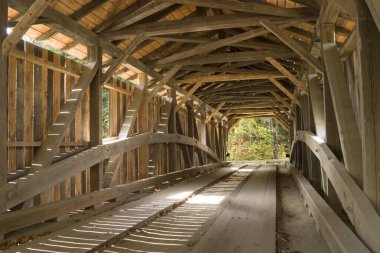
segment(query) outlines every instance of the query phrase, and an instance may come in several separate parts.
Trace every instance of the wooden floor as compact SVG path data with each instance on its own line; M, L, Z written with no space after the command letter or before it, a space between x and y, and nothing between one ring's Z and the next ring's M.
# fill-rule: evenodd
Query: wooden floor
M276 180L276 175L280 175L276 165L260 165L239 163L215 170L208 174L188 180L96 216L84 221L42 237L28 243L13 248L4 252L96 252L119 253L129 252L150 253L170 252L181 253L189 252L196 253L210 252L221 253L227 252L242 253L248 252L257 253L275 253L278 249L278 231L276 232L276 217L283 216L293 210L294 216L285 218L287 223L291 217L295 221L301 220L307 222L309 229L302 236L323 245L314 247L312 252L308 250L300 252L310 252L321 253L329 252L320 234L315 231L313 219L308 216L307 210L302 204L302 199L293 180L287 177L287 187L292 189L288 197L296 197L298 205L285 208L281 205L280 210L276 210L283 197L277 199L277 185L283 187L283 177ZM288 233L289 238L293 238L292 231L282 226L280 229ZM280 248L291 249L299 249L289 244ZM296 235L302 234L299 226ZM277 220L277 224L284 224ZM298 242L296 246L304 244Z
M65 252L86 252L98 250L104 245L126 234L132 229L155 217L164 210L169 209L185 200L193 194L219 179L233 172L238 168L229 166L215 170L211 173L179 184L148 196L140 200L132 202L108 212L102 214L68 228L58 231L33 241L11 249L5 252L54 252L58 253Z
M137 252L148 252L152 253L165 252L175 252L177 253L190 252L192 249L202 237L224 209L228 206L231 199L235 197L236 192L238 192L241 186L251 174L253 168L248 169L244 168L234 173L227 178L209 187L200 193L192 197L182 205L176 208L166 215L158 218L137 231L135 231L105 250L108 253Z
M258 170L254 171L250 178L234 198L232 198L230 204L218 218L196 246L192 252L197 253L207 252L224 253L230 252L239 253L251 252L258 253L264 253L275 252L276 248L276 166L261 166Z

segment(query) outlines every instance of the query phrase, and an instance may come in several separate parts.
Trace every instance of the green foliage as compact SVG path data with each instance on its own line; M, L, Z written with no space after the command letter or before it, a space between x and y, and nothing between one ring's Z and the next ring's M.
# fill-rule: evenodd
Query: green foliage
M289 145L289 138L288 133L271 118L251 118L247 119L242 119L234 129L229 134L229 139L228 148L231 160L252 160L275 159L285 158Z
M103 89L102 98L102 104L103 108L102 109L102 128L103 138L111 137L110 136L110 130L109 125L110 127L109 120L109 101L110 99L108 90Z

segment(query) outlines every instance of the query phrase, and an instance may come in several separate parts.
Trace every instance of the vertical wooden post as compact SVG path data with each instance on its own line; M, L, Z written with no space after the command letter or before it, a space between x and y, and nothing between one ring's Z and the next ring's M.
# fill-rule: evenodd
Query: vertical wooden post
M171 88L168 92L170 98L172 98L172 109L169 117L168 132L171 133L175 134L177 133L176 126L176 114L175 110L177 102L176 99L176 90ZM173 172L176 171L177 163L177 159L176 144L174 143L169 143L168 146L168 150L169 172Z
M315 69L310 66L309 65L308 79L308 83L311 105L312 103L312 108L316 131L316 133L320 138L325 139L325 132L326 132L325 128L324 119L323 96L322 91L320 87L320 83L316 71L315 73Z
M149 131L148 120L148 103L147 96L146 97L147 90L145 88L143 91L142 99L140 107L138 114L138 130L139 134L144 133ZM138 153L138 179L143 179L148 177L149 154L149 147L150 146L146 145L144 146L139 148ZM138 81L139 85L142 85L147 86L147 75L144 73L139 73L138 76Z
M218 123L219 141L219 156L222 161L226 160L225 159L225 152L226 154L225 148L224 135L224 131L223 127L222 120Z
M343 159L342 150L341 152L340 138L338 132L338 130L336 118L334 110L330 109L333 108L333 104L330 89L330 85L327 79L327 76L324 76L323 82L323 86L324 112L325 118L324 123L325 121L326 137L326 142L332 151L340 161L341 160Z
M97 72L89 87L90 95L90 146L93 147L102 144L102 87L102 71L100 67ZM103 186L103 162L95 165L90 168L90 191L95 191L101 189ZM98 46L92 46L88 48L88 58L89 62L98 61L100 66L102 65L102 49Z
M307 170L304 170L302 167L302 157L303 143L299 143L297 147L297 155L296 164L298 168L302 169L302 171L305 177L308 178L308 175L304 173L307 173ZM301 109L300 107L296 107L297 122L296 127L296 131L301 130L303 130L302 125L302 114Z
M320 82L316 73L313 67L309 66L308 81L309 92L311 100L313 112L314 119L316 127L316 132L319 137L326 140L326 127L327 127L325 122L326 118L325 113L329 113L327 110L333 111L329 109L325 110L324 105L323 91L320 88ZM326 200L329 204L337 213L341 210L341 206L335 190L323 169L321 171L322 188L326 196Z
M201 115L200 124L200 140L202 144L207 145L207 137L206 114L206 109L204 104L202 104L200 110L200 117ZM203 155L203 151L202 154L202 160L205 165L207 162L207 157Z
M380 75L380 51L379 47L380 39L380 33L364 1L359 1L358 8L357 31L357 50L358 54L357 63L357 73L360 102L360 123L362 148L363 162L363 189L374 207L376 208L378 213L380 214L380 149L380 137L378 133L380 125L380 89L379 85Z
M206 106L202 105L200 111L200 117L201 115L200 124L200 140L204 145L208 144L206 142L206 114L205 107Z
M189 137L194 138L194 116L193 101L189 101L185 103L188 113L187 115L188 127L188 135ZM194 166L194 148L193 146L189 146L188 149L189 153L189 157L191 165L192 166Z
M8 4L8 0L0 0L0 97L1 95L0 104L0 165L0 185L5 185L7 181L8 155L8 146L7 148L8 140L8 57L2 53L2 44L7 35ZM6 196L1 192L0 201L0 213L6 212L6 201L5 203ZM0 235L0 241L2 236Z
M330 89L336 117L337 121L339 135L341 136L341 145L345 166L352 177L361 188L363 184L362 157L362 145L361 138L358 127L349 91L349 87L341 63L336 44L333 40L332 32L326 29L321 31L322 49L324 62L327 76L330 84Z
M302 123L302 130L306 131L310 131L310 127L309 110L308 96L304 94L300 96L301 103ZM302 168L304 171L304 175L307 179L311 181L312 177L312 172L311 174L312 169L311 164L310 151L308 150L306 145L302 144Z
M217 121L215 127L215 150L217 151L215 151L219 158L222 160L220 147L220 143L219 134L218 135L219 131L219 121Z
M215 153L216 151L216 141L215 137L216 133L216 128L215 119L213 118L211 118L210 123L210 147Z

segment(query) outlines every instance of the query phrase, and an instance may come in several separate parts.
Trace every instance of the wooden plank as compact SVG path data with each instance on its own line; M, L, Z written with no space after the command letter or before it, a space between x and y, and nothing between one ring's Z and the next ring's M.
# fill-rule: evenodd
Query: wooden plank
M275 91L270 91L270 92L273 96L274 97L284 105L289 109L287 110L291 110L290 105L286 100Z
M17 82L16 115L16 140L19 141L23 141L24 139L24 95L25 91L24 86L25 88L24 78L25 62L22 60L17 60ZM16 151L16 167L17 169L21 169L25 168L24 157L24 149L22 148L17 148ZM24 43L20 43L17 47L23 48Z
M339 15L340 11L333 2L334 0L332 1L327 1L323 3L321 7L320 16L317 22L319 27L323 28L321 27L325 24L335 24ZM352 0L350 0L346 2L350 2Z
M220 253L241 251L242 252L276 252L276 166L263 166L258 169L253 171L251 176L236 195L230 201L230 203L218 217L202 238L192 250L191 252L216 252ZM244 169L253 169L251 166Z
M139 9L141 7L145 5L150 1L147 0L139 0L141 1L137 1L131 4L126 8L122 10L116 14L106 20L95 28L94 27L94 32L99 33L113 25L121 22L132 13Z
M303 165L302 167L305 175L313 185L316 189L320 189L324 182L321 182L321 170L320 165L316 157L312 155L311 151L304 145L302 148L303 157L302 161ZM302 129L305 131L315 131L314 122L312 118L312 111L310 97L305 94L301 94L300 97L301 103L302 125Z
M34 66L32 63L25 61L25 67L24 80L25 84L24 109L24 141L33 141L33 110L34 84L33 80L34 72ZM25 162L25 166L31 166L33 154L33 150L29 147L25 147L24 154ZM32 54L34 53L34 46L28 43L25 46L25 51Z
M195 138L195 130L196 126L194 123L195 116L194 114L193 103L192 101L188 101L187 103L186 101L187 115L187 132L189 137L194 138ZM191 147L188 147L190 159L190 163L193 165L195 165L195 159L194 161L195 156L194 149L191 145Z
M228 15L223 15L204 17L192 17L181 20L165 21L148 23L136 25L116 31L105 32L101 33L102 37L106 38L109 40L115 40L126 39L139 33L143 30L147 37L165 35L184 33L206 31L211 31L219 29L237 28L241 27L258 25L262 17L240 14L230 14ZM280 22L289 21L287 18L277 18L273 17L272 20Z
M41 100L41 137L40 141L43 141L47 134L47 130L48 126L47 127L48 119L48 88L48 70L45 66L41 66L41 92L40 96ZM48 201L48 192L46 191L41 193L40 199L42 204L46 204ZM48 57L48 51L43 49L42 52L42 59L47 61Z
M185 96L181 98L181 99L177 104L176 108L175 109L177 112L182 106L182 105L186 103L188 99L192 96L203 83L202 82L198 82L194 84Z
M90 106L90 127L89 131L90 139L90 146L93 147L102 144L103 137L102 132L102 72L100 67L98 67L97 70L92 79L86 80L91 82L89 86ZM94 191L99 190L103 188L103 160L102 162L91 167L89 172L90 184L90 192ZM101 66L102 62L102 52L101 48L97 46L93 46L88 48L88 59L89 63L93 63L97 64L97 66ZM75 114L76 110L75 111L71 114Z
M339 10L348 14L354 19L358 18L357 17L357 2L352 0L347 0L349 1L343 0L328 0L336 6ZM367 2L368 4L368 1Z
M37 0L33 2L33 3L30 7L21 18L13 29L11 33L2 41L2 50L3 54L7 55L16 45L17 43L29 28L38 18L45 10L53 0Z
M193 56L187 59L177 61L172 63L164 64L159 64L159 60L152 65L158 67L167 67L173 64L182 64L183 66L194 65L210 64L230 62L243 62L247 61L252 62L250 61L256 62L265 61L266 57L287 58L291 58L296 57L295 53L291 51L286 49L287 50L268 50L252 51L242 52L220 53L210 54L202 56Z
M112 74L116 73L115 72L122 64L127 58L131 56L140 43L144 41L145 37L144 33L141 33L137 35L136 36L128 46L126 50L123 54L117 56L117 57L110 67L108 68L106 72L103 76L102 82L105 83L108 81Z
M315 125L317 135L321 138L325 140L326 136L326 129L324 110L323 96L320 84L320 81L316 73L309 73L308 76L308 84L310 97Z
M358 7L357 34L357 66L355 75L357 76L359 93L360 122L363 165L363 189L376 209L380 214L380 179L378 165L380 161L378 157L378 145L380 145L380 140L377 135L377 130L380 118L378 114L379 107L378 102L380 98L377 83L379 79L380 63L379 59L380 55L380 51L376 45L380 42L380 33L370 15L370 10L363 4Z
M295 168L291 168L293 178L294 178L306 204L309 210L316 222L317 229L321 232L328 246L332 252L345 252L349 253L362 252L370 252L368 249L353 232L338 216L331 208L314 188Z
M17 107L16 109L17 101L17 61L15 57L9 57L8 86L9 84L8 109L8 120L9 124L8 135L8 142L16 141L16 117ZM16 148L10 147L8 149L8 173L16 171Z
M205 105L201 105L200 110L200 129L199 140L200 140L202 144L206 145L206 112L204 106Z
M262 3L246 2L238 2L227 0L158 0L161 2L168 2L172 3L193 5L210 8L222 9L226 9L234 11L250 13L257 14L271 15L275 16L292 17L301 17L307 15L306 8L301 8L291 9L279 7L274 5L267 5Z
M266 71L256 70L252 70L252 74L223 74L209 75L190 78L176 80L176 83L180 84L181 83L187 83L202 82L206 83L207 82L223 82L232 81L253 80L257 80L273 78L280 78L284 77L281 73L277 72Z
M19 58L17 59L22 59L26 61L29 61L33 63L41 66L46 67L55 71L61 72L61 73L76 77L79 77L80 73L75 71L69 70L67 68L53 62L48 61L47 59L41 59L41 58L20 50L14 49L10 51L10 55Z
M156 217L161 213L171 209L183 202L192 195L197 193L210 184L230 174L235 170L231 167L224 167L190 181L182 183L160 191L137 201L133 201L84 221L62 229L24 245L11 249L10 252L24 252L50 250L58 251L64 247L71 245L69 249L78 252L98 251L105 245L109 244L117 239L120 239L133 229ZM119 192L125 194L133 189L140 189L145 184L140 182L139 187L135 184L130 184L129 187L118 188ZM71 238L91 239L91 243L77 244ZM142 181L151 181L145 183L146 187L152 185L153 178ZM119 219L119 224L111 223L110 219ZM163 182L157 178L155 183ZM125 209L129 213L125 218ZM174 173L171 177L165 177L173 180ZM109 224L113 224L118 226L109 226ZM181 197L176 197L179 193ZM157 205L158 200L161 204Z
M178 65L174 65L163 77L154 87L152 91L148 94L148 98L147 101L150 101L160 90L161 89L170 82L172 81L172 79L175 75L181 68L183 66L180 64L176 64Z
M207 123L210 119L211 121L211 118L218 114L219 110L224 106L226 102L223 102L219 104L215 109L215 111L214 111L206 117L206 121Z
M0 50L0 92L1 96L0 103L0 130L2 134L0 136L0 174L0 186L7 182L8 154L8 149L7 145L8 141L8 79L8 58L5 51L4 53L2 47ZM3 43L7 36L8 18L8 0L0 0L0 45ZM0 194L0 213L6 211L6 202L4 194ZM3 238L3 234L0 234L0 240L4 239ZM10 99L15 95L10 94ZM10 88L12 92L12 85ZM10 85L14 84L13 81Z
M380 218L367 197L350 175L345 167L337 158L323 140L312 133L299 131L295 137L295 141L301 141L307 144L307 145L319 160L327 175L335 189L345 211L354 226L357 233L371 251L375 252L380 251L380 242L376 235L376 231L380 231Z
M181 145L181 151L184 162L184 168L190 168L192 165L190 158L189 150L187 145ZM183 135L185 135L185 130L183 127L179 113L176 113L176 127L178 134Z
M280 82L273 78L268 78L268 80L270 80L277 88L287 96L295 103L300 106L300 102L299 99L295 97L292 93L288 91L288 89L283 86Z
M79 79L76 86L72 90L70 96L66 103L60 111L60 112L54 123L50 128L48 132L48 136L41 146L40 150L36 153L32 167L32 171L38 170L45 166L49 165L52 160L56 150L63 138L66 130L69 126L74 117L79 105L83 98L91 80L92 80L96 72L98 67L98 63L89 63L84 66L84 72Z
M374 0L366 0L366 2L374 20L379 31L380 31L380 3L378 1Z
M148 2L147 4L131 13L129 15L125 15L122 20L116 23L114 23L115 25L110 27L109 30L112 31L119 30L131 25L148 17L163 10L168 8L174 4L170 3L164 3L152 2Z
M323 67L321 63L292 39L284 31L274 24L272 22L264 20L260 22L264 27L270 31L284 43L300 56L303 59L311 65L318 71L322 73L323 73Z
M168 98L163 109L162 109L159 120L157 129L157 133L166 133L168 132L168 128L169 116L171 114L172 104L171 106L172 99ZM152 175L156 175L158 174L156 170L158 160L162 150L163 146L162 144L156 144L155 146L154 144L150 150L149 159L149 173Z
M149 155L149 147L150 146L147 145L140 147L138 151L138 179L143 179L148 177ZM148 112L148 102L146 94L143 94L143 98L138 112L138 133L140 134L144 133L149 132L148 117L149 117ZM144 85L147 86L147 75L143 73L139 74L138 75L139 82L144 82Z
M90 13L97 8L98 8L107 0L95 0L89 2L83 6L78 10L73 13L70 17L75 20L78 21L89 14Z
M279 62L275 59L272 57L267 57L266 60L272 64L275 68L283 74L296 86L302 90L306 92L307 92L307 88L305 87L304 83L295 76Z
M177 133L176 114L175 108L177 103L176 102L176 90L172 89L167 92L169 97L172 101L171 104L172 108L171 108L169 117L168 126L168 133L172 133L175 134ZM172 143L168 145L168 160L169 172L173 172L177 170L177 156L176 152L177 146L176 148L176 143Z
M143 74L140 74L139 77L138 81L138 85L135 89L133 97L133 100L130 105L127 111L121 128L118 137L120 139L127 138L132 132L134 125L136 121L137 115L145 96L147 95L146 93L147 85L147 81Z
M330 85L335 114L337 118L338 127L342 150L345 163L347 169L358 185L362 187L363 183L362 158L362 146L359 132L354 113L346 80L340 61L340 58L335 43L323 43L323 54L326 70Z
M176 61L196 55L209 52L225 46L231 45L260 36L264 35L269 32L267 29L260 28L254 29L250 31L238 34L224 39L220 39L214 42L210 42L204 43L193 48L185 51L174 54L164 58L157 61L157 64L165 64L171 62ZM279 25L280 28L285 28L295 23L297 21L289 22L288 23Z
M135 123L141 109L144 109L144 103L148 103L146 98L147 94L146 92L147 88L147 76L141 72L138 76L138 85L135 89L134 94L132 98L133 100L128 107L124 115L124 121L122 125L118 135L118 139L128 138L132 133ZM104 178L105 186L108 187L116 178L119 173L123 153L110 159L106 168L104 172ZM146 164L146 171L142 175L147 178L147 172L148 164ZM149 155L144 153L148 151L144 147L142 150L142 155Z

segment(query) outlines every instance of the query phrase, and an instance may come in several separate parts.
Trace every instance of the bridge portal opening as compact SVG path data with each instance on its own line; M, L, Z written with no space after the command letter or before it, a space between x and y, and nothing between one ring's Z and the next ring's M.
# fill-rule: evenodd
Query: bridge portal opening
M262 117L258 118L243 118L237 121L232 128L230 128L228 143L228 148L229 160L237 161L238 160L256 160L279 159L285 159L289 149L289 134L279 123L272 118L266 117Z

